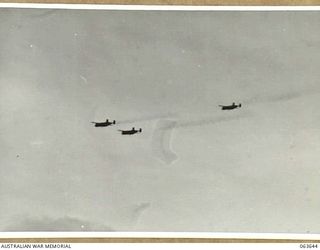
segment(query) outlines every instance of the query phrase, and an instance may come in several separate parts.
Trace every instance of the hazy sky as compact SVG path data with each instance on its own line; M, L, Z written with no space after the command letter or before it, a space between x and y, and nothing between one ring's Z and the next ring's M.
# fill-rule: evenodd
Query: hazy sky
M0 231L185 231L214 232L269 232L320 233L320 223L318 216L320 209L320 115L319 106L320 84L320 12L194 12L47 10L0 9ZM107 118L117 120L118 125L106 128L95 128L91 121L103 121ZM143 133L132 136L122 136L117 129L129 129L133 127L142 128ZM228 104L242 102L242 108L231 111L221 111L218 104Z

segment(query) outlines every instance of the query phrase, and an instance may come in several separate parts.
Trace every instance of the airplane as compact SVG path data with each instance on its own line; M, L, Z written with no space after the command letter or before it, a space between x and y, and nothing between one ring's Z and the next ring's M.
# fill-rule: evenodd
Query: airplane
M142 131L141 127L139 130L136 130L134 127L130 130L117 130L120 131L122 135L130 135L138 133L141 133Z
M219 105L219 108L220 106L222 110L230 110L238 108L241 108L241 104L240 102L237 106L233 101L232 105Z
M105 127L110 126L116 124L116 122L114 119L113 122L109 122L109 121L107 118L105 122L91 122L96 125L94 126L97 127Z

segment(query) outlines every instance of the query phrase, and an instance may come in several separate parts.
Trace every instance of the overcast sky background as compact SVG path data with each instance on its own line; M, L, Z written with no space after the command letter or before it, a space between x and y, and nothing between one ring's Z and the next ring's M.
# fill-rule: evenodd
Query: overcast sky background
M320 233L320 167L320 98L320 16L319 12L207 12L39 10L0 9L0 231L163 231ZM91 121L103 121L107 118L117 120L117 127L95 128ZM242 102L242 108L231 111L220 111L218 104L228 104ZM133 136L122 136L117 129L129 129L134 126L144 132Z

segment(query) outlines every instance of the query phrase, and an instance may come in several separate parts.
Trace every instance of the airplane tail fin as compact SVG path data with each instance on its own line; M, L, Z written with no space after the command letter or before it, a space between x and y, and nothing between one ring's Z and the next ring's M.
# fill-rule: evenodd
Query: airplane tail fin
M241 107L241 103L237 106Z
M116 124L116 122L117 121L113 120L113 124Z
M139 130L140 134L142 131L141 127Z

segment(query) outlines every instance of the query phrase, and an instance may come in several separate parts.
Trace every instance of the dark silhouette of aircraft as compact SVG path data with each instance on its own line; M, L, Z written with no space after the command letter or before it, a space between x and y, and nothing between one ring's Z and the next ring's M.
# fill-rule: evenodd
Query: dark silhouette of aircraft
M105 127L110 126L116 124L116 122L114 119L113 122L110 122L107 118L105 122L91 122L96 125L94 126L97 127Z
M233 101L232 105L219 105L219 108L220 106L222 110L232 110L237 108L241 108L241 104L240 102L237 106Z
M141 127L139 130L136 130L134 127L130 130L117 130L120 131L122 135L132 135L137 133L141 133L142 131Z

